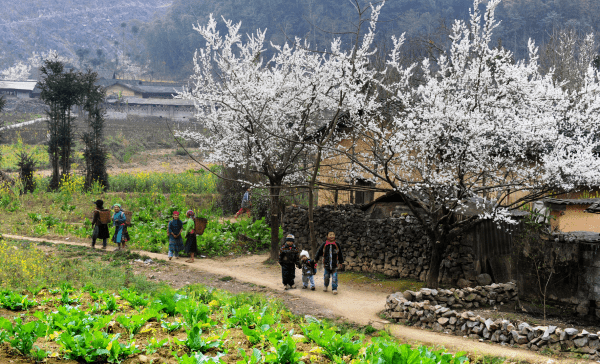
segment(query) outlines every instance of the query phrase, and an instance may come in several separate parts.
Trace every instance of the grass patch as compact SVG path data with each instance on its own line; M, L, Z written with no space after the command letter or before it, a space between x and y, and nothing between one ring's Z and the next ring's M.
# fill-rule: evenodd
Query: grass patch
M225 282L233 280L234 279L230 276L223 276L225 277L220 277L219 280Z
M67 282L74 287L82 287L87 284L91 284L100 289L109 289L116 290L125 287L134 287L141 292L148 293L153 292L165 285L146 280L145 277L133 275L130 266L124 258L130 257L123 255L115 260L118 264L106 264L99 260L97 252L84 247L64 245L56 245L57 253L49 253L39 249L38 244L8 239L0 239L0 263L3 268L0 272L0 287L19 291L26 290L30 291L45 287L51 287ZM47 246L47 244L40 244L39 246ZM104 256L114 255L105 253Z

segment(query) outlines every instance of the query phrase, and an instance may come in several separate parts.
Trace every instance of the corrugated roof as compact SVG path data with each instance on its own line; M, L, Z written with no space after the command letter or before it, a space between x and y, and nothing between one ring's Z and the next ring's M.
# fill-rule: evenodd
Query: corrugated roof
M0 89L20 90L27 91L33 91L37 83L37 81L0 81Z
M547 198L543 200L543 201L545 205L551 204L558 205L591 205L600 202L600 198L582 199L563 199L551 198Z
M171 99L149 98L143 98L127 97L122 99L122 103L126 103L130 105L156 105L171 106L169 105L178 106L194 106L194 102L192 100L178 99ZM119 101L115 99L107 99L106 102L109 103L116 103Z
M143 93L157 93L174 95L177 94L177 91L181 91L181 87L167 86L158 86L138 85L133 85L132 88L140 91Z

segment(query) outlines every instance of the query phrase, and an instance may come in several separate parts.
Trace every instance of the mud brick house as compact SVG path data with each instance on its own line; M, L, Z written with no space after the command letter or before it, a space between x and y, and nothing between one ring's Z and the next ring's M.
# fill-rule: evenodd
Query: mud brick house
M600 233L600 202L600 198L576 199L566 199L551 198L543 200L544 205L548 210L551 217L550 222L552 229L563 232L568 232L583 231Z

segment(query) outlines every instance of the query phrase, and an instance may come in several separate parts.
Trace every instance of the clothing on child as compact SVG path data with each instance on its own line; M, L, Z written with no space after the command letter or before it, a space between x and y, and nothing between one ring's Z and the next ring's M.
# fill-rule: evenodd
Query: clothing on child
M310 286L313 291L315 286L314 279L314 274L316 274L316 262L310 259L308 251L304 250L300 253L300 263L298 267L302 270L302 276L303 288L307 288L310 282Z
M317 261L323 256L324 272L324 285L326 291L331 279L332 281L332 289L335 295L337 293L338 283L337 270L339 264L343 264L344 261L342 251L340 244L335 241L335 235L331 232L326 240L318 249L315 260Z
M282 278L283 284L286 289L290 288L294 288L295 270L299 260L299 252L294 243L294 236L290 233L286 238L284 243L280 249L279 256L279 263L282 269Z

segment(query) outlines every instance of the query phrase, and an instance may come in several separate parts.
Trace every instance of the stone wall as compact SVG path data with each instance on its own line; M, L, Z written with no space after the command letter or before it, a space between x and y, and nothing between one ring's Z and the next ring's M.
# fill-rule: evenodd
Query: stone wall
M573 328L562 329L555 326L531 326L525 322L512 322L508 320L498 319L494 320L477 315L469 311L461 311L461 308L476 307L480 304L487 305L502 304L515 301L517 297L516 285L512 283L505 284L495 284L460 290L456 289L444 290L422 289L418 292L406 291L389 295L386 300L386 316L393 321L409 323L416 327L431 329L441 332L462 336L466 336L483 341L489 341L505 345L516 345L536 351L542 350L547 347L554 351L573 351L593 355L592 359L598 359L598 351L600 347L599 332L595 334L590 333L585 330L581 332ZM453 298L455 303L449 303Z
M339 205L336 210L333 206L320 206L315 208L314 219L318 245L325 240L328 231L336 232L336 239L341 245L346 262L345 268L349 270L379 273L392 277L410 278L424 281L429 270L429 257L431 246L421 226L413 216L394 210L388 218L373 218L355 205ZM476 279L473 267L473 257L471 248L455 241L448 247L440 274L444 284L455 284L461 279L469 284ZM308 242L309 233L307 211L304 207L291 206L286 208L283 220L284 232L294 234L296 238L296 244L302 249L310 250Z

